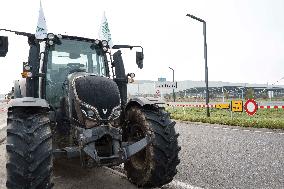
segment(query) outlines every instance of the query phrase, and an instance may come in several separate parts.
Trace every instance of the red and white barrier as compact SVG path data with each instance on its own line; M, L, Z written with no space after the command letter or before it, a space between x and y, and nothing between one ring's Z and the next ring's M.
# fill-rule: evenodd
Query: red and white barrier
M284 106L258 106L259 109L284 109Z
M204 104L168 104L168 106L177 107L195 107L204 108L207 106ZM280 106L274 105L265 106L261 105L262 106L258 106L258 109L284 109L284 106ZM208 107L213 108L217 107L216 106L216 105L209 104Z
M207 107L205 104L168 104L169 106L176 107L196 107L203 108ZM215 108L215 105L210 104L207 106L211 108Z

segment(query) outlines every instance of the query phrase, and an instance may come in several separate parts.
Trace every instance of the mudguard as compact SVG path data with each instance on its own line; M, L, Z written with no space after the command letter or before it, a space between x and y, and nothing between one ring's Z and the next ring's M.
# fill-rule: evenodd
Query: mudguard
M158 108L160 107L164 107L166 106L166 102L163 100L159 98L147 97L136 97L131 99L130 99L127 104L126 107L126 111L130 106L135 105L140 105L142 107L148 105L153 106Z
M30 97L25 97L21 98L11 99L8 104L9 107L36 107L49 108L49 105L45 99L36 98Z

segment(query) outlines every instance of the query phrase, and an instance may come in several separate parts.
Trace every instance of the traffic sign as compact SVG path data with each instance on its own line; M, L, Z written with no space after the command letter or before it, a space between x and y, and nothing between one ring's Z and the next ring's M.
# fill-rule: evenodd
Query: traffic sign
M161 95L160 90L157 90L156 93L156 94L159 98Z
M231 103L231 111L234 112L243 112L243 101L241 100L232 100Z
M222 104L217 104L214 106L218 109L229 109L230 108L230 104L226 103L220 103Z
M244 106L244 108L245 110L248 115L253 116L256 112L258 108L258 106L255 100L254 99L251 99L247 100Z
M166 82L166 78L161 78L163 77L159 78L158 77L158 82Z

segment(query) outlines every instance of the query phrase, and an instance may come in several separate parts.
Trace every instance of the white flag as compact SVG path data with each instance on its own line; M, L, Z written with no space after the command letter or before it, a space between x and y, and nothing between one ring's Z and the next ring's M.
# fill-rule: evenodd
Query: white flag
M40 0L40 5L39 14L37 26L35 36L38 39L43 39L47 37L47 29L46 22L43 11L41 2Z
M105 40L108 41L109 47L112 48L113 44L111 36L110 31L108 24L107 19L105 15L105 11L103 14L103 16L100 28L99 35L99 36L101 40Z

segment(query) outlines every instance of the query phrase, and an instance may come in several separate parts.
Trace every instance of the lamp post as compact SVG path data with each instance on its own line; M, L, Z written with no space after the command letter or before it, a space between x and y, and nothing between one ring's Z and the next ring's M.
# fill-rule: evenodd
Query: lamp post
M168 68L171 69L173 72L173 84L175 82L174 77L174 69L170 67ZM173 89L173 93L174 103L176 100L176 95L175 97L174 87Z
M209 98L208 81L208 74L207 57L207 49L206 32L206 22L203 20L193 15L189 14L185 15L187 16L198 21L203 23L203 28L204 44L204 51L205 67L205 75L206 91L206 107L207 117L210 117L209 107L208 103L209 105Z

